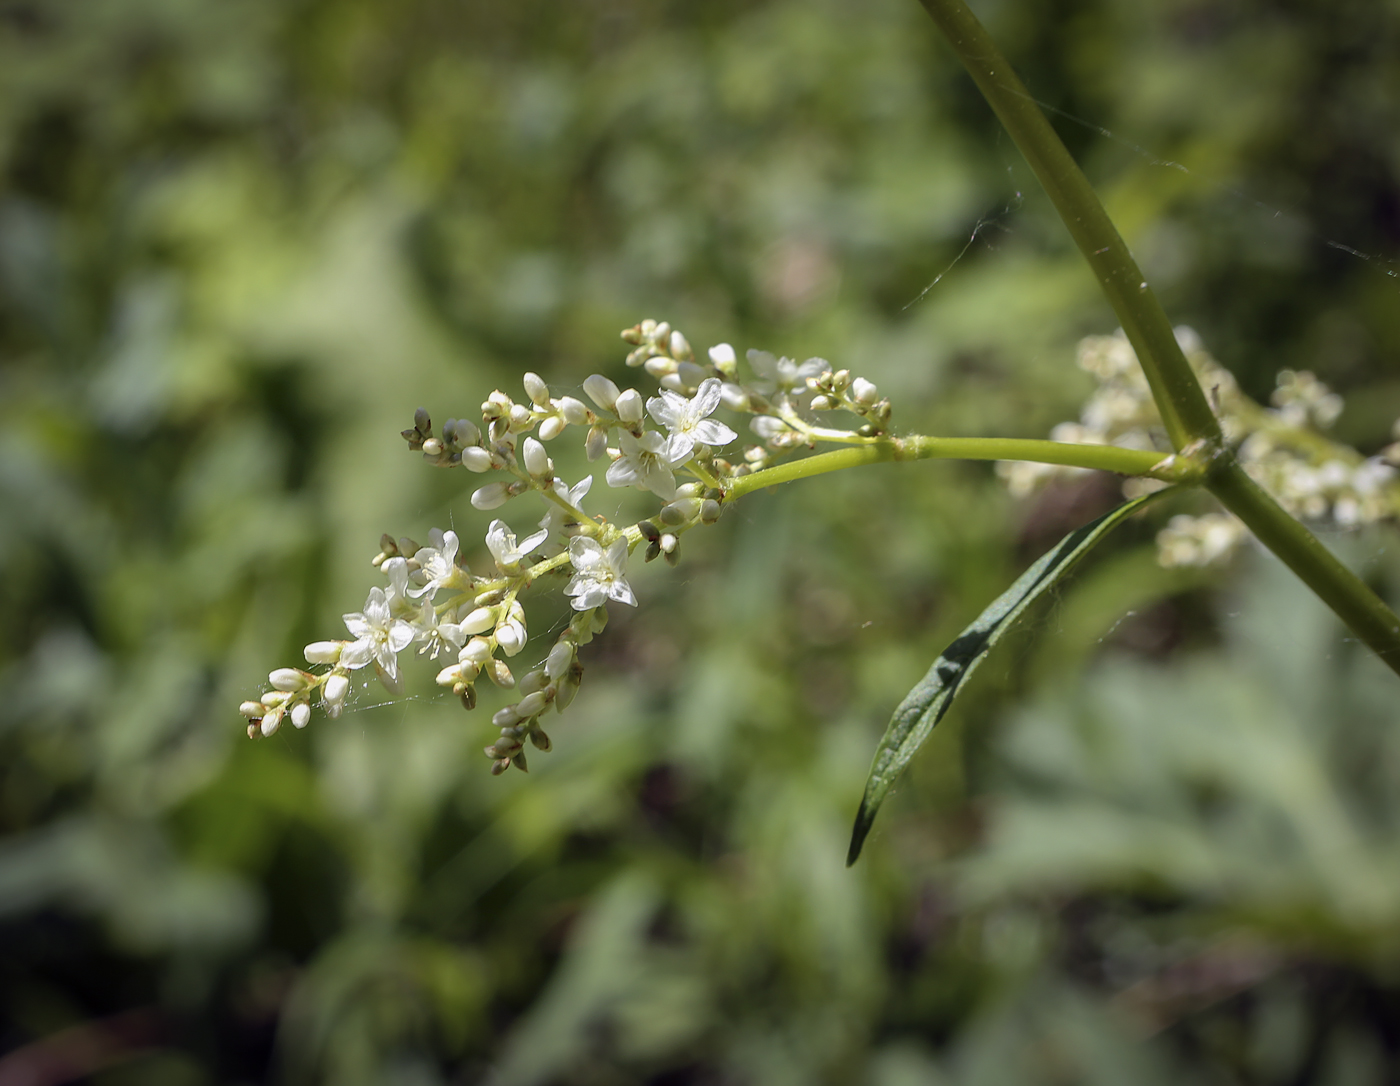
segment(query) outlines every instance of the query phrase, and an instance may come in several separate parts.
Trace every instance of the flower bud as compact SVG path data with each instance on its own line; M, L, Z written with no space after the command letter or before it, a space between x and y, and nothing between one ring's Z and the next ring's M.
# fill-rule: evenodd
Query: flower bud
M812 400L810 406L813 411L828 411L833 409L836 405L834 401L829 397L825 395L817 395Z
M515 708L521 719L528 719L537 715L546 707L546 699L543 691L535 691L522 698Z
M294 691L302 689L309 684L310 676L298 669L285 667L276 669L269 674L269 682L276 690L287 691Z
M533 415L530 409L522 405L513 405L509 411L508 420L509 429L513 432L526 432L533 426Z
M644 414L644 399L636 389L627 389L618 396L615 402L615 412L621 421L632 424L641 422Z
M542 477L550 473L552 467L545 449L539 441L532 437L527 437L523 443L523 459L527 472L533 477Z
M239 710L240 714L250 719L259 719L265 714L266 710L265 706L260 702L250 701L246 701L240 704Z
M270 737L279 729L285 711L281 708L277 708L264 715L259 726L263 737Z
M588 460L595 461L603 455L607 448L607 429L601 426L595 426L590 429L585 442L585 449Z
M659 379L672 375L677 371L678 365L675 360L659 354L648 359L644 362L644 368L650 375Z
M557 402L557 406L566 422L571 425L585 425L588 421L588 408L579 400L570 396L563 396Z
M328 703L337 703L344 701L349 689L349 678L342 674L332 674L325 682L323 689L323 698Z
M551 680L557 679L567 672L573 662L575 654L574 646L566 641L560 641L553 647L545 663L544 673Z
M539 426L539 437L546 442L552 440L566 429L566 420L557 415L544 419Z
M599 374L592 374L583 383L584 391L597 405L605 410L612 411L620 394L617 385L609 379Z
M300 702L293 707L290 714L293 725L298 729L306 727L309 722L311 714L311 710L310 705L304 702Z
M673 358L683 361L690 360L693 356L692 349L685 336L680 331L676 330L671 333L669 340L669 352Z
M496 623L497 609L493 607L478 607L472 611L461 621L460 627L463 634L479 634L493 627Z
M547 684L547 680L543 670L538 668L529 672L518 680L517 688L521 695L527 695L544 688Z
M664 526L675 527L687 523L695 518L699 512L702 503L699 498L691 497L675 501L663 507L660 512L658 518Z
M476 473L482 473L492 468L492 458L490 453L483 447L472 445L463 449L461 453L461 464L469 470Z
M533 728L529 733L529 737L532 744L538 749L546 753L552 750L552 742L547 734L542 730L538 728Z
M708 351L708 357L715 366L720 368L736 366L736 354L732 345L725 343L713 345Z
M507 483L498 481L486 485L475 491L471 498L471 502L474 507L483 511L497 508L503 505L510 497Z
M527 637L525 627L516 620L512 619L499 626L496 631L497 642L506 656L513 656L520 652L526 643Z
M461 680L461 663L443 668L435 678L435 683L440 686L453 687Z
M470 662L480 667L491 657L492 653L489 641L481 637L473 637L459 652L459 662L465 663ZM469 633L473 631L465 630L463 632Z
M723 507L719 502L712 499L705 499L701 505L700 514L700 518L703 524L714 524L719 519L723 511Z
M532 372L526 372L523 376L523 384L528 397L535 404L542 407L549 407L549 391L545 382L536 374Z
M878 390L875 384L863 378L857 377L852 382L850 388L852 398L858 403L868 406L874 404L878 398Z
M500 687L507 689L513 688L515 684L514 678L508 666L502 660L493 658L487 662L484 671L494 684Z
M263 705L268 707L273 708L283 705L287 700L287 693L273 690L263 693L260 699Z
M437 457L441 455L444 447L442 441L437 438L429 438L422 443L422 451L426 457Z
M304 656L309 664L333 664L338 662L345 643L341 641L319 641L308 644L304 649Z
M514 705L508 705L497 711L492 718L492 725L501 728L510 728L517 724L523 718Z

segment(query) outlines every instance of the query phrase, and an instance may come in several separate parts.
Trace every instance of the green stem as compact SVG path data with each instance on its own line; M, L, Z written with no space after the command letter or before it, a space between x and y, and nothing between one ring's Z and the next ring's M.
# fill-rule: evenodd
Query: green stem
M1192 452L1191 460L1215 458L1208 485L1217 498L1236 515L1343 619L1393 670L1400 674L1400 619L1363 582L1338 562L1305 526L1291 517L1247 476L1230 452L1223 449L1219 425L1173 334L1170 322L1086 178L991 38L962 0L920 0L954 49L1037 176L1100 283L1140 361L1174 448Z
M1212 493L1337 614L1358 637L1374 651L1387 666L1400 675L1400 618L1302 524L1288 514L1250 478L1238 462L1231 460L1210 474L1207 484Z
M1022 460L1109 471L1126 475L1148 475L1171 482L1198 482L1202 473L1192 461L1156 452L1120 448L1115 446L1064 443L1042 440L988 438L942 438L917 435L831 451L776 465L726 482L725 500L732 500L766 487L866 464L925 459Z
M1142 366L1174 447L1178 450L1195 441L1220 442L1220 428L1174 334L1171 323L1083 173L980 22L961 0L920 0L955 51L1042 184L1105 293Z

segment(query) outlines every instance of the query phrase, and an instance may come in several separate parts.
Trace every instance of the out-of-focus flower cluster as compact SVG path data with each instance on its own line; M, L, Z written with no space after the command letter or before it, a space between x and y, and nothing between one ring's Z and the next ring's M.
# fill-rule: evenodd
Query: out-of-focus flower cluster
M435 435L431 416L420 407L402 438L434 466L495 476L470 494L473 508L491 512L530 492L545 503L545 515L523 539L503 519L491 519L483 538L491 566L474 571L466 564L457 532L432 529L427 546L385 534L373 562L387 582L371 588L361 611L343 615L349 638L312 642L303 652L310 669L279 667L269 675L270 690L241 706L251 736L273 736L288 719L297 729L307 725L315 707L334 719L344 712L353 672L371 666L385 689L398 694L405 686L399 655L417 645L417 655L448 660L435 679L469 710L477 704L476 682L483 676L517 698L492 716L500 735L486 751L497 774L513 765L526 770L525 744L548 752L552 744L540 721L547 709L561 711L573 700L583 674L577 651L606 626L608 603L637 604L627 573L630 554L641 545L646 562L660 556L675 565L683 532L721 517L728 483L821 442L856 444L883 441L891 411L874 384L816 358L800 363L749 350L752 376L742 379L733 347L719 343L699 362L684 335L664 322L646 320L621 334L631 348L626 365L643 368L661 387L651 398L595 373L583 382L581 397L554 394L537 374L525 373L523 400L495 390L481 405L481 422L449 418ZM655 516L621 527L582 508L595 478L590 474L571 485L559 476L546 447L572 426L580 433L588 461L606 461L605 484L649 492L662 502ZM553 573L576 614L536 666L517 677L506 661L525 650L529 637L522 592ZM748 428L757 439L732 460L720 456L740 435L714 414L721 409L752 416ZM858 417L855 430L818 426L819 413L840 409Z
M1400 515L1400 441L1371 458L1330 440L1325 433L1341 414L1343 400L1309 372L1281 371L1268 408L1243 395L1232 375L1210 356L1192 328L1177 328L1177 339L1210 398L1224 433L1247 472L1296 517L1351 528ZM1051 431L1052 440L1168 452L1172 451L1147 383L1132 347L1121 331L1113 335L1087 337L1079 343L1078 364L1100 383L1081 410L1079 422L1062 422ZM1205 565L1228 557L1249 537L1246 527L1229 512L1213 512L1197 516L1175 515L1157 537L1159 558L1165 566ZM1025 496L1050 479L1087 470L1036 463L1000 462L996 468L1014 495ZM1124 491L1132 497L1160 484L1148 479L1128 479ZM1393 436L1400 438L1399 420Z

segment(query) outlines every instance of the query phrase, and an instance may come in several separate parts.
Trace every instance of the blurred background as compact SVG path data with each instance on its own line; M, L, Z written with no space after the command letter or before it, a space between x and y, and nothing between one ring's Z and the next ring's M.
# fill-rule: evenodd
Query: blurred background
M720 341L853 367L894 399L896 428L939 434L1042 436L1090 391L1073 344L1115 322L1031 176L914 0L509 3L429 0L0 0L0 1084L362 1083L623 1086L1400 1082L1400 687L1265 555L1249 554L1224 571L1158 570L1151 537L1182 500L1121 531L985 665L886 807L858 866L843 868L850 821L887 715L946 643L1052 541L1116 500L1100 478L1014 503L985 464L882 465L756 495L686 543L680 568L638 567L640 604L585 650L583 690L528 774L489 777L491 690L470 717L415 661L403 700L365 690L343 718L250 743L236 705L364 602L379 537L454 526L479 553L486 519L466 501L475 476L428 470L397 435L421 404L441 423L534 369L562 394L596 371L627 381L619 330L645 317L671 320L701 349ZM1392 0L989 0L977 6L1091 176L1167 306L1260 399L1281 367L1311 369L1349 398L1338 434L1371 453L1400 411L1400 6ZM1398 550L1389 528L1331 540L1392 599ZM532 604L532 629L545 638L553 599ZM539 511L509 506L506 519L528 531Z

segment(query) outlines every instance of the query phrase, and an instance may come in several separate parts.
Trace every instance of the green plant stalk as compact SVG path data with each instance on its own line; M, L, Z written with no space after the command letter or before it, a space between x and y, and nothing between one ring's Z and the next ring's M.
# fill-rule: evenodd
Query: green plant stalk
M1219 443L1221 429L1175 337L1171 323L1087 179L988 33L962 0L920 0L946 37L1040 181L1104 291L1143 368L1172 444L1179 451L1197 440Z
M1121 448L1114 446L1065 443L1043 440L988 438L946 438L915 435L826 452L766 468L725 483L725 500L733 500L766 487L866 464L926 459L1021 460L1102 470L1133 476L1149 476L1170 482L1199 483L1203 478L1200 468L1190 460L1156 452Z
M1293 518L1249 478L1229 450L1223 448L1220 427L1174 335L1168 319L1088 181L1014 71L963 0L920 0L955 51L1037 176L1102 287L1139 359L1173 445L1192 459L1214 460L1206 485L1222 504L1234 513L1324 601L1393 670L1400 674L1400 619L1361 580L1340 563L1305 526Z
M1210 473L1206 484L1212 493L1337 614L1358 637L1374 651L1387 666L1400 675L1400 618L1304 526L1281 508L1232 458Z

